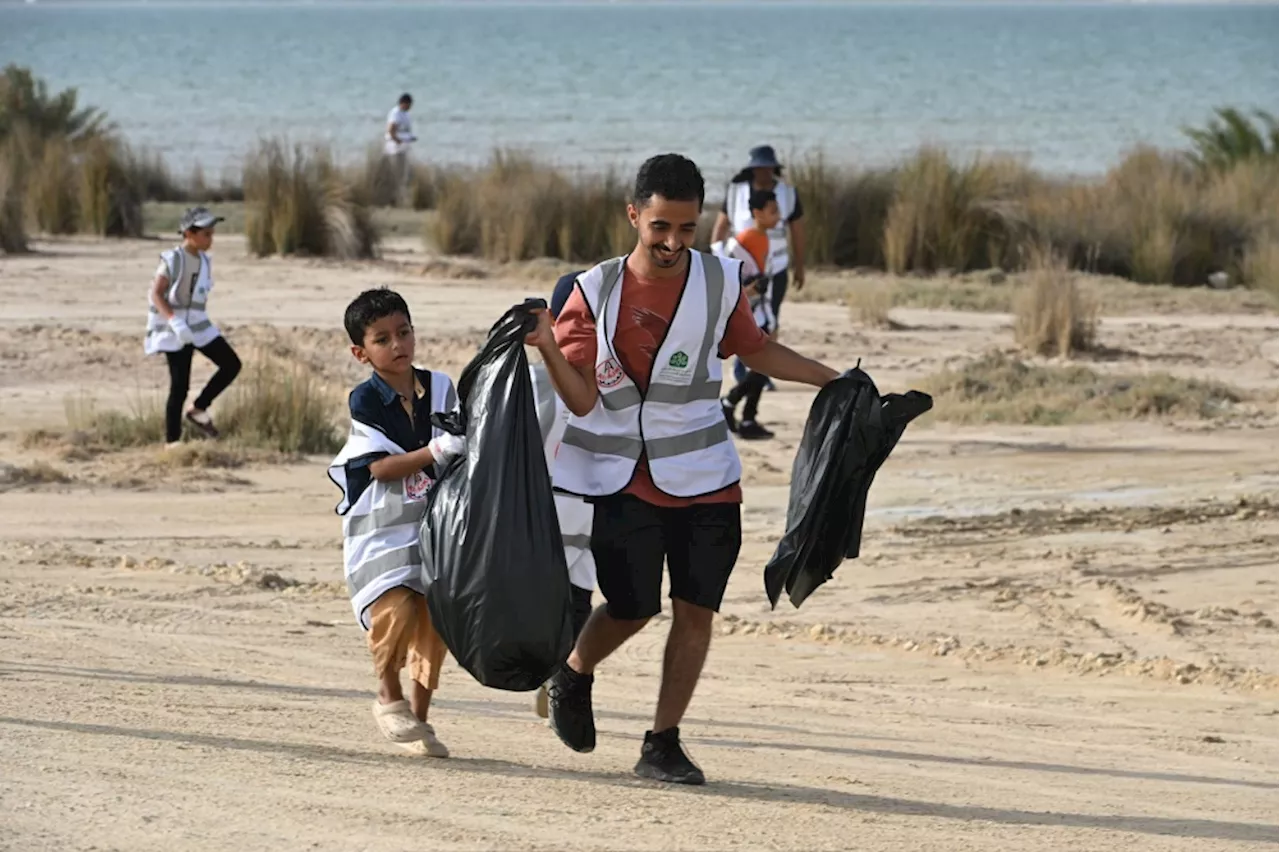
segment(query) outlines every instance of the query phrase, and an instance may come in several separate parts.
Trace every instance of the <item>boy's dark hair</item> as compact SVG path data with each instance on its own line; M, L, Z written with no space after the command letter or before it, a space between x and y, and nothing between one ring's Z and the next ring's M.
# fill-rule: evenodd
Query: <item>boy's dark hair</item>
M402 105L410 105L414 102L412 96L408 93L404 93L399 97L398 103Z
M670 153L651 157L642 164L637 174L631 202L638 207L644 207L655 194L671 201L697 201L700 209L705 201L705 184L699 169L693 161L678 154Z
M775 202L777 199L776 193L772 190L754 189L750 192L748 202L750 211L763 210L769 202Z
M403 314L408 321L412 322L407 304L399 294L385 287L363 291L347 306L344 316L344 326L353 345L363 346L365 333L369 326L380 319L397 314Z

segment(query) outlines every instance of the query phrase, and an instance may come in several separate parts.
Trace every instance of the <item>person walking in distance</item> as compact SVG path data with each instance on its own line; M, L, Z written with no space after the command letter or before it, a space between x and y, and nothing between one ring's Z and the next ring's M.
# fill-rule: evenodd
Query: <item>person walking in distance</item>
M410 147L417 139L413 132L409 114L413 105L413 97L408 93L404 93L400 97L396 106L392 108L387 117L384 139L384 152L391 166L391 173L394 186L396 202L402 204L409 184L410 172Z
M779 222L769 230L769 265L771 269L771 309L775 322L780 322L780 309L788 290L788 278L792 280L797 291L803 290L805 282L805 257L806 245L803 207L797 191L782 178L783 166L778 162L773 146L761 145L751 149L748 162L732 179L726 189L725 202L713 225L711 242L720 242L753 226L753 216L749 202L752 191L765 190L774 192L779 210ZM745 380L747 371L739 358L734 367L735 379L739 382Z
M647 731L635 772L642 777L684 784L704 784L705 776L682 748L679 725L694 693L710 643L714 615L720 605L741 544L741 465L720 404L721 358L737 355L764 375L821 386L837 376L836 371L770 340L753 317L742 287L741 263L691 250L706 192L702 176L695 163L676 153L651 157L639 169L627 213L638 239L631 254L605 261L582 274L555 323L545 310L525 342L539 349L555 389L571 413L553 463L555 489L584 497L593 503L591 546L604 605L594 610L549 686L550 724L562 741L577 752L591 752L596 742L591 690L596 668L660 612L663 565L669 570L672 617L653 727Z
M209 254L216 226L222 219L201 206L185 211L180 223L181 244L162 253L149 294L149 309L144 350L149 355L163 353L168 363L170 383L165 413L165 438L167 446L173 446L181 440L183 418L209 437L218 437L218 432L208 411L215 399L234 381L241 368L240 359L207 314L207 305L214 283ZM196 351L213 361L218 369L189 408L183 409L188 393L193 356Z

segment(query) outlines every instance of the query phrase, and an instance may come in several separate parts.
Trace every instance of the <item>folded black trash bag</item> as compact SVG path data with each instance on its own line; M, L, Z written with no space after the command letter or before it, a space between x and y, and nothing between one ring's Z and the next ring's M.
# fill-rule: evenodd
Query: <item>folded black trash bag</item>
M466 435L467 453L450 463L428 497L428 508L420 529L427 602L434 626L459 664L484 686L516 691L533 690L545 682L571 650L572 635L570 586L553 492L545 459L523 339L537 324L529 308L546 306L544 300L531 300L510 310L494 325L478 355L464 368L458 384L459 402L454 412L433 415L433 423L449 432Z
M786 531L765 569L765 588L773 608L785 588L795 608L832 576L843 559L858 557L868 492L876 473L898 441L909 422L932 408L932 397L917 391L881 397L871 377L855 367L823 387L813 401L792 470Z

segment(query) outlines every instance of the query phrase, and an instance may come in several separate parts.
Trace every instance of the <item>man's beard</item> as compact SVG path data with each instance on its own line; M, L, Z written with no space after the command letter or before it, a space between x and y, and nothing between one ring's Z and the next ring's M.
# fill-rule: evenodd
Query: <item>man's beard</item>
M678 251L671 253L663 251L656 247L651 247L650 252L651 256L657 265L664 268L668 268L677 265L686 249L682 248Z

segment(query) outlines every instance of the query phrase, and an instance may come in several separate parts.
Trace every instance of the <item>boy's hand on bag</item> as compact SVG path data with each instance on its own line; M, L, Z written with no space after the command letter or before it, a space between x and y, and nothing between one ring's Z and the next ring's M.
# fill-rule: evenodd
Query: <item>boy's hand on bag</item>
M453 459L465 452L465 439L461 436L445 434L432 439L427 446L435 463L442 466L447 464Z
M526 336L524 344L543 349L556 346L551 315L548 309L534 309L533 312L537 318L537 328Z

